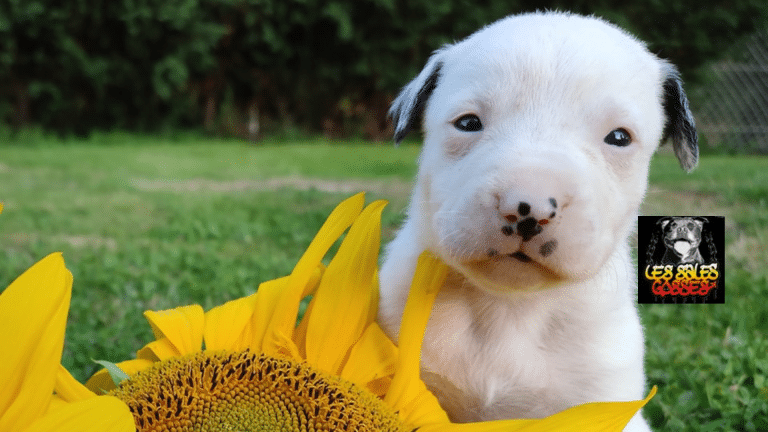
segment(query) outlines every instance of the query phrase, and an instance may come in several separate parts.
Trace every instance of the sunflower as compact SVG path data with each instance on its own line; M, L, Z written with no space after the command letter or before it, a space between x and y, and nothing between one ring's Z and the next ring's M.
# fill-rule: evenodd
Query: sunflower
M418 375L421 342L434 298L446 275L446 265L427 253L421 255L404 315L399 349L390 341L375 322L378 300L377 260L380 240L380 216L386 202L376 201L363 209L364 194L358 194L341 203L332 213L289 276L262 283L255 294L229 302L205 312L197 305L145 313L156 339L137 352L137 358L116 364L129 378L116 384L106 369L96 373L85 385L96 394L108 394L127 403L139 431L175 430L179 431L270 430L303 431L319 430L392 431L467 431L620 430L653 394L643 401L585 404L541 420L515 420L453 425ZM327 268L322 265L321 259L348 227L349 231ZM311 294L312 299L301 321L296 325L300 301Z
M97 397L92 393L69 403L54 395L54 390L67 387L64 383L74 381L60 365L67 316L71 294L72 276L66 269L60 252L46 257L22 274L0 294L0 344L3 348L0 360L0 432L72 431L127 432L134 430L131 414L127 406L116 397Z

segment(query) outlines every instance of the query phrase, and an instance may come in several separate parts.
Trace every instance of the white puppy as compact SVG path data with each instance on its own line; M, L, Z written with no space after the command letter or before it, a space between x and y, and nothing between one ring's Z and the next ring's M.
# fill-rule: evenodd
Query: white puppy
M648 164L661 139L670 135L682 167L690 171L697 163L698 151L695 127L678 74L672 66L652 55L640 41L600 19L561 13L535 13L506 18L434 53L421 73L403 89L391 108L397 142L422 121L425 134L418 175L406 222L389 247L381 272L380 323L395 340L418 254L428 248L453 268L436 301L425 335L422 357L423 377L454 421L543 417L584 402L638 400L646 394L643 367L644 338L635 304L636 274L627 242L647 186ZM649 430L638 414L626 430Z

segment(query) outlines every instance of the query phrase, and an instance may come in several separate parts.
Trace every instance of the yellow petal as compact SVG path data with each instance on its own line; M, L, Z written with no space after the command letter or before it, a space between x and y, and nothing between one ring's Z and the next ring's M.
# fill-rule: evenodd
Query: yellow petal
M268 296L269 301L274 299L276 303L268 304L272 312L266 324L266 330L262 332L255 322L253 328L254 334L258 343L259 335L264 334L261 350L267 354L276 354L279 349L274 343L287 335L291 337L294 333L300 301L318 267L320 266L321 260L330 248L359 215L364 203L364 193L359 193L345 200L336 207L321 228L303 255L286 281L281 284L282 288L277 296L273 293ZM254 315L257 320L263 319L258 316L260 309L257 304L257 309Z
M256 299L256 294L227 302L208 311L205 315L205 319L204 338L206 350L242 350L249 346L244 343L243 333L250 330L251 322L255 307Z
M368 382L367 387L368 391L383 399L386 394L388 390L392 380L392 376L386 376L381 378Z
M301 295L302 299L307 296L312 295L315 293L318 286L326 269L325 265L323 263L319 263L317 267L314 269L312 271L309 279L305 285Z
M135 432L135 427L133 417L127 405L115 397L101 396L65 405L49 412L48 414L36 421L26 429L20 429L24 432L70 432L74 431L83 432ZM18 429L1 429L9 431Z
M306 358L306 352L307 330L309 321L308 317L311 316L312 311L313 307L313 302L310 302L306 309L303 317L301 321L296 328L294 332L294 339L298 348L301 360Z
M45 412L47 413L59 408L63 407L69 404L71 402L68 402L56 395L54 395L51 399L51 401L48 410Z
M116 388L112 379L106 369L101 369L87 380L85 386L96 395L102 395ZM151 366L155 362L144 359L135 359L121 362L116 364L123 372L130 376Z
M204 322L204 313L202 307L198 305L189 305L168 310L160 311L146 311L144 315L150 324L157 340L167 338L170 343L174 346L180 355L188 354L200 351L202 346Z
M286 286L291 278L287 276L282 278L263 282L259 285L255 298L254 311L251 318L252 341L249 341L249 349L254 352L263 352L264 339L275 311L276 305L279 303L281 296L290 289Z
M290 288L288 284L292 282L290 276L263 282L259 286L256 296L250 328L252 336L247 346L254 352L263 352L274 355L275 347L264 347L264 340L271 323L275 319L287 319L293 313L293 325L295 325L298 312L298 303L296 307L296 312L292 311L282 318L273 318L277 310L275 306L283 296L289 295L293 296L298 293L299 287ZM319 264L312 272L306 285L301 290L301 294L297 297L300 299L315 290L323 273L323 265ZM293 327L288 326L275 327L282 332ZM288 336L284 333L282 337Z
M335 256L325 272L313 300L313 307L309 319L306 340L306 360L316 367L333 374L339 374L351 347L361 336L371 316L372 298L376 296L375 275L379 251L381 213L387 201L376 201L365 208L352 226Z
M287 357L296 361L301 361L302 359L301 354L297 346L290 336L281 332L277 332L272 335L270 346L271 355L277 355Z
M64 334L72 287L72 274L66 269L61 253L54 253L44 258L25 272L0 294L0 345L3 351L0 361L0 427L0 431L20 431L47 410L51 399L63 348Z
M405 423L421 431L423 426L433 424L447 425L449 420L447 415L440 405L436 397L426 387L423 381L419 379L410 384L408 392L408 397L399 404L399 414Z
M304 281L308 279L312 273L320 265L320 260L324 257L328 250L348 227L352 224L359 215L363 208L364 200L364 193L358 193L339 204L331 213L293 270L292 275L297 274L303 276L297 279ZM298 284L303 287L307 285L306 282Z
M299 359L304 360L306 357L306 332L309 320L307 318L311 315L312 303L310 303L305 310L304 317L294 331L294 335L293 339L299 351ZM316 278L314 277L310 284L304 291L302 298L303 298L309 295L314 295L321 279L326 269L324 265L321 263L316 274Z
M341 377L358 385L367 387L369 383L379 379L394 374L397 360L397 348L376 323L369 325L358 342L353 346L348 359L341 373ZM381 395L385 394L387 389L382 389Z
M447 275L447 266L429 252L424 252L419 256L416 269L402 319L399 341L399 356L397 370L389 391L386 396L385 401L401 413L401 417L409 425L420 426L428 419L436 420L442 418L447 422L447 415L436 411L433 403L417 403L416 407L423 405L425 408L413 408L413 401L418 399L431 400L429 396L425 394L425 386L419 378L420 374L420 354L423 337L435 298Z
M612 432L621 431L635 414L656 394L657 390L655 386L644 400L625 402L603 402L583 404L566 410L543 419L505 420L478 423L458 424L431 424L419 428L419 432L548 432L552 431L571 432Z
M87 399L97 395L79 382L70 374L68 370L61 365L59 365L55 388L56 395L68 402L74 402Z
M168 338L163 338L149 343L137 351L137 358L154 361L158 361L183 355Z
M367 326L375 322L377 318L379 302L379 286L378 269L376 265L374 267L373 278L369 297L370 303L368 307L368 316L365 321ZM377 250L379 249L377 246Z

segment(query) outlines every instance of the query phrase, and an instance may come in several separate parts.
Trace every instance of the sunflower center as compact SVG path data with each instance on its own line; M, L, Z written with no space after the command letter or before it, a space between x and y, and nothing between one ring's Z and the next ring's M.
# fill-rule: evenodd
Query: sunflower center
M201 352L160 362L125 381L111 393L125 402L133 414L138 431L328 431L399 431L405 429L397 414L375 395L357 385L312 369L308 364L246 352Z

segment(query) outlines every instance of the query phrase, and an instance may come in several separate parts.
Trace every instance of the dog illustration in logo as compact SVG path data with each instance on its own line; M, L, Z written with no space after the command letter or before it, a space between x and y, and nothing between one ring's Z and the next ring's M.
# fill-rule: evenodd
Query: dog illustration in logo
M699 250L699 246L701 242L703 226L708 220L702 217L666 217L659 220L658 222L663 234L663 239L666 250L662 260L662 264L703 264L704 260Z

